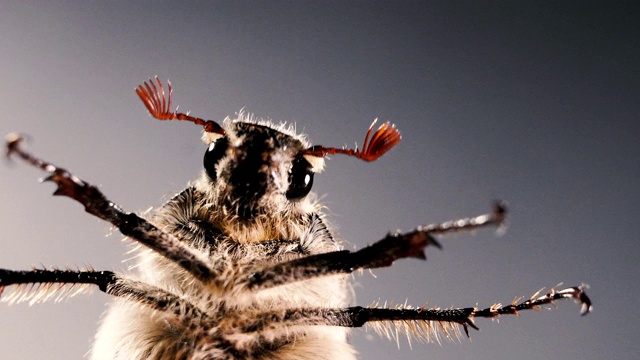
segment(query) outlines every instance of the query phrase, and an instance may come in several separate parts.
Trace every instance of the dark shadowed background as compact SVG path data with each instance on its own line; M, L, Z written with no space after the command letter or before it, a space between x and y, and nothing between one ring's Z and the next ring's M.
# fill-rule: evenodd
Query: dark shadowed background
M560 302L558 309L501 318L500 322L477 320L482 332L471 332L472 340L425 344L389 341L364 330L354 330L352 339L363 359L528 359L553 358L588 359L636 359L640 350L638 335L640 287L638 281L640 248L637 220L640 209L640 44L640 6L632 2L420 2L272 2L260 1L180 3L162 2L67 2L45 3L6 1L0 2L0 134L17 131L31 135L29 149L95 184L126 209L140 211L161 204L199 174L205 146L199 139L202 129L187 123L163 123L150 119L132 89L153 75L173 81L175 104L197 116L219 120L243 108L261 117L294 123L317 144L340 146L360 142L374 117L395 122L405 137L398 147L373 164L338 156L329 160L326 172L316 177L315 191L323 196L333 223L349 249L362 247L382 237L387 231L484 213L495 198L509 201L511 226L502 238L487 230L442 239L444 250L428 249L428 262L411 259L356 277L358 303L364 306L379 299L435 306L485 306L532 294L543 286L589 284L595 312L580 318L579 307L570 301ZM105 238L110 227L83 212L77 202L50 196L53 186L36 182L44 174L23 164L0 165L0 267L23 270L33 266L90 266L126 272L126 247L117 233ZM0 346L3 359L79 359L86 353L108 297L98 291L55 304L0 306Z

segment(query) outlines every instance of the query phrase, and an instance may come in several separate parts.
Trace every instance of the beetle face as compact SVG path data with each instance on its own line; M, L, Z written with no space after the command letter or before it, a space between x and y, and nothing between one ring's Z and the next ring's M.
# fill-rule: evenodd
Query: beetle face
M282 209L296 205L294 203L306 197L311 190L314 172L310 163L303 157L302 152L307 146L297 139L269 126L237 121L228 123L225 135L211 143L205 155L204 165L207 176L221 195L223 211L237 216L240 220L247 221L276 209Z

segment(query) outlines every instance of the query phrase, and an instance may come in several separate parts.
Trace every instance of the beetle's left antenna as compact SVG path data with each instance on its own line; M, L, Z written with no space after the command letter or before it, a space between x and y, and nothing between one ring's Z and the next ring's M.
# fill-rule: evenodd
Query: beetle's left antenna
M165 95L164 86L156 75L155 82L151 79L134 89L147 108L151 116L159 120L181 120L193 122L204 127L205 132L218 134L224 137L225 133L223 128L217 123L211 120L206 120L186 114L177 112L171 110L172 96L172 88L170 82L167 82L168 96Z

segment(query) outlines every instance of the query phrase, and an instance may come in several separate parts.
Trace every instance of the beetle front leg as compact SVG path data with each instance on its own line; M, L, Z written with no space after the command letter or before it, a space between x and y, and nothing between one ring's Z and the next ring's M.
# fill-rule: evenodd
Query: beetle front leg
M390 234L381 240L356 252L345 250L313 255L274 265L263 268L256 269L248 276L240 279L241 284L252 290L257 290L328 275L350 273L359 269L370 269L391 266L394 261L404 258L411 258L426 259L425 249L430 245L440 248L440 245L432 235L476 229L489 226L501 226L505 220L506 208L499 203L494 206L493 212L475 217L420 227L407 233Z
M57 167L50 163L40 159L21 149L20 145L24 138L16 134L11 134L6 137L7 156L15 155L32 165L50 174L42 181L52 181L58 186L53 195L66 196L82 204L87 212L112 224L118 228L121 233L139 242L178 264L184 269L200 280L206 282L214 277L213 271L209 265L206 257L202 254L187 246L171 235L161 230L136 214L123 211L118 205L111 201L96 187L78 178L65 169Z

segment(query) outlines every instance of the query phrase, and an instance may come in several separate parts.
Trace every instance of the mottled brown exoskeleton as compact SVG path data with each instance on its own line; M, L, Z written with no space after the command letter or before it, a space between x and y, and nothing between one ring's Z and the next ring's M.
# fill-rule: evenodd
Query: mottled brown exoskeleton
M171 111L171 85L167 96L158 78L138 87L136 91L153 117L158 119L191 121L204 127L203 139L208 146L204 158L204 170L198 180L175 196L148 219L124 211L94 187L61 168L32 156L20 147L22 137L14 134L7 136L7 152L50 174L46 179L58 185L55 194L69 197L81 203L86 211L109 222L137 244L137 263L129 275L120 275L109 271L41 269L18 271L0 269L0 292L8 288L14 291L2 300L36 302L76 293L86 287L96 286L114 298L96 336L90 359L355 359L357 353L347 341L348 328L368 325L382 335L393 337L399 333L425 341L457 336L475 326L472 318L497 316L540 307L562 298L573 298L581 303L583 314L590 311L591 303L581 286L535 295L523 302L485 308L432 309L407 307L350 306L349 274L356 270L389 266L396 260L409 257L425 259L424 250L429 245L439 246L436 237L446 233L502 224L505 217L504 206L497 203L490 214L434 225L423 226L406 233L394 233L358 251L343 250L334 237L311 190L314 174L322 171L326 154L343 154L367 161L376 160L400 141L400 133L389 123L368 130L362 149L343 149L311 145L289 127L256 120L242 113L235 119L227 119L221 124Z

